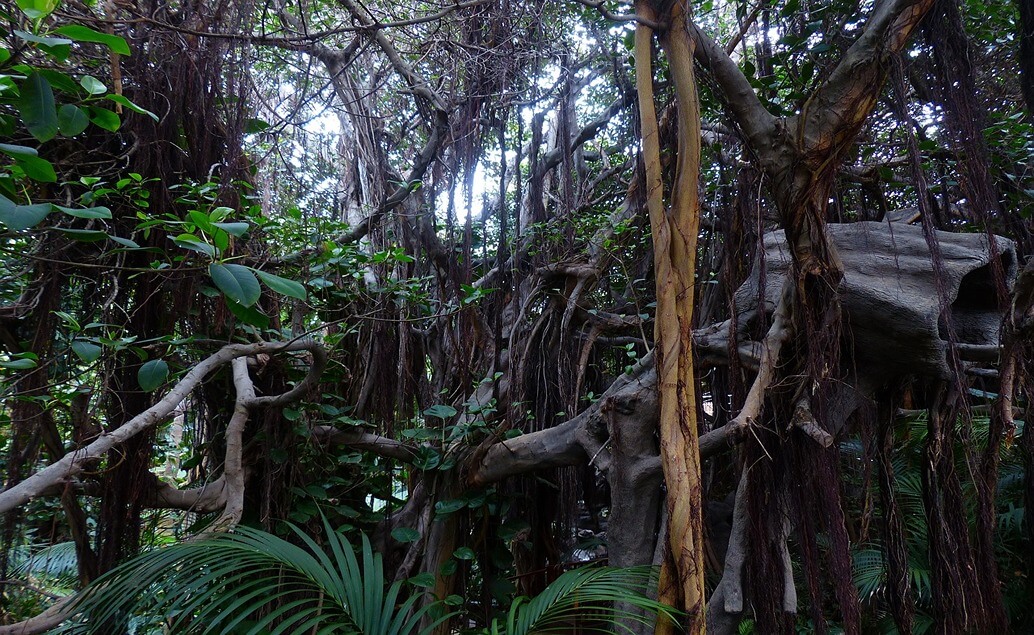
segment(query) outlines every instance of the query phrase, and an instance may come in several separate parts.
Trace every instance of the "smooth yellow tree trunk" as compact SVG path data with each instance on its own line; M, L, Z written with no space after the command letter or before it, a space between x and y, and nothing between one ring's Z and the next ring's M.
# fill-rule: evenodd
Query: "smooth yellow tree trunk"
M657 305L655 324L655 339L660 407L659 430L662 462L667 489L669 552L662 569L659 599L688 612L687 633L705 633L703 544L700 466L692 341L695 265L699 218L698 185L700 154L700 115L693 61L693 42L686 27L684 8L676 2L660 11L652 4L641 0L637 5L637 14L646 21L668 25L659 41L667 57L676 93L678 116L678 137L675 175L668 207L664 202L658 126L653 94L651 49L653 30L642 23L637 27L635 45L636 75L642 131L642 147L646 176L646 196L654 246ZM673 625L662 621L657 628L658 633L673 632Z

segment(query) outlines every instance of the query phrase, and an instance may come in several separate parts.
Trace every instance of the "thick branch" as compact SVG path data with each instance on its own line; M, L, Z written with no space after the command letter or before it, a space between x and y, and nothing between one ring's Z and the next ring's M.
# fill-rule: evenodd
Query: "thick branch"
M56 627L72 614L71 608L73 599L78 596L73 595L62 599L43 612L31 618L12 625L0 626L0 635L33 635L46 632Z
M244 508L245 472L243 461L243 433L250 416L250 409L255 401L255 388L248 371L246 358L236 358L231 362L233 379L236 392L234 412L225 431L226 445L223 473L225 500L225 506L222 516L210 526L209 530L229 528L236 525L240 520Z
M379 456L396 459L408 463L413 461L418 456L415 448L402 442L364 431L348 431L330 426L315 426L311 431L311 435L319 441L341 445L360 450L371 452Z
M934 0L884 0L877 3L862 34L849 49L829 77L806 102L797 123L806 155L813 155L824 164L839 165L839 157L829 157L828 152L842 150L855 138L858 129L872 111L887 74L889 57L902 50L909 36L932 5Z
M579 442L579 433L587 419L596 408L590 408L571 420L554 427L496 443L488 450L479 467L470 479L472 485L477 486L500 481L510 477L552 467L560 467L580 464L585 462L590 458Z
M690 35L696 42L694 53L696 60L707 70L717 84L739 128L747 138L750 146L755 149L767 146L776 126L776 118L762 105L754 89L742 72L723 47L716 43L691 20L689 26Z
M271 343L235 344L229 345L199 363L157 403L115 430L103 433L95 440L84 448L71 452L58 461L0 494L0 512L5 512L26 503L47 489L81 472L84 462L101 457L109 450L123 443L137 434L155 425L169 417L177 406L187 397L208 374L234 359L264 353L274 353L306 350L312 352L313 362L305 379L289 392L282 395L262 398L264 404L274 404L287 395L295 397L314 383L325 366L326 356L321 346L312 340L305 339L286 343Z

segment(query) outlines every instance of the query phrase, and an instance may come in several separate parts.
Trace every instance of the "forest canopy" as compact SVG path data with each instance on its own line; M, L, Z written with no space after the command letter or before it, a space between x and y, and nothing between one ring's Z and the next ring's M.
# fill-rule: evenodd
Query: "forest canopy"
M1034 1L884 0L856 3L839 0L458 0L406 3L306 0L14 0L0 15L0 633L541 632L549 629L647 633L1018 632L1033 629L1034 436L1027 434L1034 377Z

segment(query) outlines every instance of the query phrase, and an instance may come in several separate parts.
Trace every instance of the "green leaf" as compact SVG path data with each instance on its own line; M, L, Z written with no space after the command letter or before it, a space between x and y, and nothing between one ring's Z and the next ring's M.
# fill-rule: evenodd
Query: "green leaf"
M72 137L81 133L89 126L89 119L85 111L78 107L72 104L65 104L58 110L58 124L60 133L67 137Z
M65 73L51 69L43 68L39 68L38 71L51 85L52 89L56 92L64 92L69 94L78 96L80 92L78 83Z
M59 0L17 0L18 7L32 20L37 20L48 15L55 10L59 3Z
M158 115L137 105L122 95L110 94L105 97L111 101L117 103L134 112L148 116L158 123L159 120Z
M269 123L263 120L254 118L250 118L245 121L244 133L248 134L252 134L264 131L271 127Z
M430 417L437 417L443 419L449 419L457 414L457 410L450 406L442 404L436 404L425 410L423 414Z
M453 556L460 560L473 560L476 556L475 552L471 548L467 547L461 547L454 552Z
M85 363L91 363L99 359L103 351L102 347L96 344L83 340L77 339L72 341L71 346L74 353Z
M226 251L229 247L230 239L228 234L224 231L215 227L211 237L211 238L216 248L222 252Z
M107 109L92 106L88 108L90 121L101 128L113 132L117 131L120 127L121 121L117 114Z
M207 214L196 210L193 210L187 213L191 222L195 224L197 228L206 233L213 234L215 229L214 225L211 222Z
M141 249L141 246L139 244L132 240L113 235L109 235L109 238L113 241L130 249Z
M226 219L230 215L235 212L232 208L224 206L217 206L210 212L209 216L213 223L218 223Z
M215 252L214 247L193 234L184 233L174 237L170 237L177 246L187 249L206 254L210 257L215 257Z
M466 501L459 499L450 499L452 500L438 501L435 505L435 511L437 515L444 516L455 512L463 508L467 505Z
M108 207L100 206L80 209L72 208L56 205L53 207L73 217L88 219L111 219L112 215L111 211Z
M252 269L266 286L267 286L276 293L301 300L305 300L307 296L305 288L301 283L272 274L255 269Z
M65 46L72 43L72 40L65 38L49 37L36 35L32 33L21 30L14 30L13 33L22 40L42 45L48 47L56 47Z
M14 158L16 163L30 179L40 182L47 183L53 183L57 181L57 176L53 166L49 161L35 156L19 156Z
M420 535L419 532L411 528L405 527L398 527L391 532L391 536L397 541L401 543L412 543L419 539Z
M32 228L42 222L52 209L50 204L18 205L0 194L0 220L9 230L16 231Z
M436 579L434 575L428 572L424 572L408 579L409 583L415 586L423 588L433 588L435 585Z
M241 265L213 263L209 267L209 272L216 286L228 298L245 307L249 307L255 304L261 295L261 289L258 281L250 269Z
M81 25L74 24L60 27L54 30L54 32L79 42L99 43L105 45L112 51L119 54L127 56L131 55L131 51L125 40L121 37L114 35L97 31L91 28Z
M31 359L25 358L21 358L9 361L4 361L0 360L0 367L13 370L25 370L37 367L37 362Z
M39 155L36 149L26 146L0 143L0 152L12 157L34 157Z
M168 377L169 373L169 368L166 362L160 359L148 361L142 365L138 371L137 376L138 383L144 392L152 392L164 383Z
M264 330L269 327L270 319L255 307L246 307L231 300L224 296L224 299L231 312L240 320L244 323Z
M62 311L54 311L53 313L64 321L73 331L78 332L82 330L82 327L79 323L73 316L66 312Z
M457 572L458 567L458 563L454 559L449 559L439 567L439 574L442 576L448 576L452 575Z
M56 229L70 238L82 242L98 242L106 239L110 236L105 231L95 230L77 229L61 228Z
M37 72L31 72L27 77L21 89L21 93L18 102L18 110L26 127L33 136L41 142L50 141L58 132L59 128L53 92L49 82Z
M99 95L104 93L107 91L107 87L99 80L92 76L87 75L80 78L80 85L91 95Z
M247 232L250 227L249 223L241 222L214 222L213 225L236 237L241 237Z

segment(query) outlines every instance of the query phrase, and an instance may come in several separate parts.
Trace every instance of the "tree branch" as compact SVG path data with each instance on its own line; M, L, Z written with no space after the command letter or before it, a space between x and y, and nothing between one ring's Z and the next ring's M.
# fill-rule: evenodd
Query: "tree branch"
M312 427L310 434L316 439L322 442L346 446L356 449L371 452L379 456L390 458L410 463L418 457L416 448L399 441L364 431L354 431L344 430L327 425Z
M694 57L709 73L716 82L739 128L743 132L752 148L765 148L771 144L771 137L776 128L777 119L762 105L755 91L736 63L722 47L713 40L690 19L689 26L690 35L696 42Z
M839 164L839 156L831 157L827 154L832 150L837 153L853 141L859 128L872 111L887 74L889 57L902 50L909 36L932 5L934 0L882 0L876 4L863 32L846 53L827 79L806 102L795 122L806 155L814 155L829 165Z
M326 355L321 346L310 338L284 343L263 342L250 344L231 344L200 362L192 369L160 400L154 405L113 431L105 432L84 448L69 453L60 460L8 489L0 493L0 513L5 512L28 502L48 488L61 482L81 472L85 461L102 457L108 450L123 443L137 434L165 420L208 374L237 358L264 353L274 353L306 350L312 354L313 360L306 378L293 389L282 395L258 398L263 405L273 405L284 402L288 397L296 398L316 382L326 363Z

